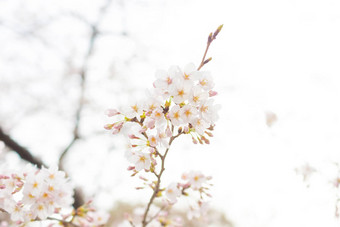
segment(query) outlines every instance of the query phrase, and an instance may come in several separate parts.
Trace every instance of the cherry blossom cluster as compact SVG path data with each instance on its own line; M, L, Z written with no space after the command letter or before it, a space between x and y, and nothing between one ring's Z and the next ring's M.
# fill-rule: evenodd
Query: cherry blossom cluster
M26 223L37 219L42 221L53 214L58 213L61 208L69 208L73 202L73 188L64 172L60 171L55 167L38 169L31 165L27 165L23 171L6 175L6 174L0 175L0 208L10 214L11 220L18 225Z
M182 217L171 214L170 209L177 203L181 196L188 200L189 206L188 212L186 212L187 216L187 219L200 218L204 221L204 217L205 217L207 213L209 208L209 204L206 199L211 196L208 192L211 185L209 181L212 177L203 175L200 171L191 171L182 175L182 182L175 182L171 183L165 188L160 189L161 193L158 196L163 198L161 205L159 205L161 208L157 210L157 207L153 207L150 211L150 216L153 216L154 218L149 224L153 226L183 227L183 222ZM143 209L139 208L136 208L132 215L126 213L126 221L120 224L119 227L131 226L128 222L133 223L133 226L140 226L134 223L141 223L143 216ZM146 184L150 184L147 179L143 178L143 180L147 182ZM155 187L152 184L151 182L151 187Z
M23 226L32 221L42 221L47 219L51 220L51 224L57 222L66 224L63 226L70 226L89 227L101 226L106 223L109 217L107 213L96 211L90 201L75 210L72 209L73 197L73 187L69 179L65 176L65 172L61 171L55 166L48 168L39 169L31 165L27 165L22 171L8 174L0 174L0 210L9 214L14 226ZM4 221L1 226L7 226Z
M149 224L153 227L160 227L164 226L171 227L182 227L183 225L183 221L181 217L177 216L173 217L170 213L170 212L165 209L159 210L158 211L156 206L154 208L150 210L150 215L155 217L154 218ZM141 223L143 218L144 209L142 207L138 207L133 210L133 211L132 215L126 213L124 218L126 219L117 226L119 227L130 227L132 222L133 223ZM135 226L139 226L141 225L135 224L132 225ZM165 207L163 203L163 208Z
M167 201L171 204L176 203L178 198L182 195L187 196L192 195L193 192L198 192L198 198L195 203L191 205L188 214L187 212L188 219L204 217L208 210L208 203L205 198L212 196L208 192L211 185L207 182L213 177L209 176L206 176L199 171L191 171L182 175L182 180L185 182L175 183L171 183L165 190Z
M177 202L177 198L183 195L187 195L189 189L200 192L200 198L203 198L203 194L209 195L203 186L210 178L205 176L199 172L192 172L183 175L184 183L172 183L166 188L160 187L160 180L164 170L164 163L170 147L173 141L178 137L183 134L191 136L193 143L207 144L211 143L208 138L213 136L212 132L216 121L218 118L217 112L220 106L214 104L214 97L218 93L213 90L214 86L213 80L209 72L199 71L194 64L189 64L182 69L177 66L170 67L168 71L160 70L156 72L156 79L153 84L154 89L146 95L146 99L135 102L119 111L115 109L110 109L105 113L110 117L114 117L114 122L104 126L104 128L111 131L114 135L122 131L129 137L128 148L125 154L128 161L132 164L127 170L133 171L132 177L136 175L142 170L153 173L158 179L150 182L146 177L138 176L144 181L144 185L151 188L154 192L143 214L141 223L143 227L155 221L159 224L172 223L171 219L167 217L160 217L161 212L148 218L148 214L155 198L162 197L162 192L165 191L167 206L172 206ZM199 216L205 206L203 200L199 199L195 207L190 208L190 218ZM129 222L134 227L136 222ZM142 189L145 187L137 187L137 189Z
M140 100L124 108L120 111L113 109L107 110L106 114L110 117L115 116L115 122L104 126L106 130L111 130L113 134L117 134L123 129L128 132L128 136L130 140L129 149L126 154L127 159L132 163L136 171L153 169L157 163L153 155L165 154L160 150L169 149L171 138L180 134L186 134L191 135L193 143L207 144L211 143L207 137L213 136L212 131L218 117L217 113L219 106L214 104L213 96L217 94L213 89L214 83L209 72L205 72L197 71L194 64L188 64L183 70L177 66L173 66L167 71L160 70L156 72L156 78L153 91L149 92L145 100Z
M109 214L105 212L97 211L92 205L92 201L90 200L75 211L74 217L72 220L72 224L76 226L85 227L89 227L102 226L107 223L107 222L109 218Z

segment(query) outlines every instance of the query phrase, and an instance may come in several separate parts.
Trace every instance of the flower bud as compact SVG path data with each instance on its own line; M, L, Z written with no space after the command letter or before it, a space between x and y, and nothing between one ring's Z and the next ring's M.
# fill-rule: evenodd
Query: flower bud
M216 91L210 90L209 93L209 97L212 97L217 95L218 93Z
M109 109L105 111L105 114L109 117L110 117L120 114L120 112L119 112L115 109Z
M136 168L134 166L130 166L126 169L129 171L134 170Z
M211 132L205 131L205 132L209 137L213 137L213 134Z

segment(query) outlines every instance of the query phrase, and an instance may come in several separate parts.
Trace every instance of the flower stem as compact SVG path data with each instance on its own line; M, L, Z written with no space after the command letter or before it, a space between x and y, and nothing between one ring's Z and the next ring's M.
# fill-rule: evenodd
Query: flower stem
M208 39L206 48L201 62L197 70L198 71L206 64L212 60L212 58L211 57L207 59L206 58L207 53L210 46L213 41L213 39L214 41L221 30L223 26L224 25L220 25L214 33L210 33Z
M170 148L170 146L174 140L175 139L182 134L182 133L183 132L179 133L175 136L172 136L169 141L169 148L167 148L164 155L162 156L160 156L162 162L161 169L159 173L160 174L155 174L157 177L157 183L155 187L152 195L146 208L143 216L142 225L144 227L145 227L157 216L152 217L151 219L147 221L147 216L151 206L155 198L156 198L160 188L161 177L163 173L165 170L165 159L167 155Z

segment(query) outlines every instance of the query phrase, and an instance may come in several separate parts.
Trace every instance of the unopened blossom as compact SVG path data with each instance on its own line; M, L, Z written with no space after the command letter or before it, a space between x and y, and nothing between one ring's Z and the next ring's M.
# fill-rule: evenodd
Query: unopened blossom
M119 112L115 109L107 109L105 112L105 114L109 117L110 117L120 114L120 112Z

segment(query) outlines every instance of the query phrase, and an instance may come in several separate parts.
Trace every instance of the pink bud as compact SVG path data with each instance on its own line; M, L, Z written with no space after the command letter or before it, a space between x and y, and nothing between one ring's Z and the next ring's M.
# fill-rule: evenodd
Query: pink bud
M0 185L0 189L5 189L7 187L4 185Z
M134 170L136 168L134 166L130 166L126 169L129 171Z
M109 130L111 130L113 126L113 124L106 124L104 127L104 129Z
M189 132L189 127L187 126L184 127L184 132L187 133Z
M140 129L139 132L139 133L143 133L147 131L147 127L143 126L144 127Z
M131 139L140 139L140 138L132 134L131 134L127 136Z
M87 221L91 223L91 221L92 223L94 219L92 217L88 216L86 216Z
M140 179L144 181L148 181L148 179L144 178L146 177L140 176L139 177Z
M154 159L152 159L152 163L154 167L155 166L157 165L157 161Z
M209 97L212 97L217 95L218 93L216 91L210 90L209 93Z
M124 124L124 122L118 122L113 124L115 125L113 126L114 130L113 130L112 134L116 134L119 133Z
M155 127L155 121L156 120L152 119L146 122L146 124L147 128L152 129Z
M165 132L167 137L171 137L172 135L172 133L169 126L167 127Z
M109 109L105 111L105 114L109 117L110 117L120 114L120 112L119 112L115 109Z
M21 187L25 184L21 181L20 181L16 183L17 188L18 187Z
M209 137L213 137L213 134L211 132L205 131L205 132Z
M189 183L187 183L183 185L183 189L186 189L190 187L192 185Z

